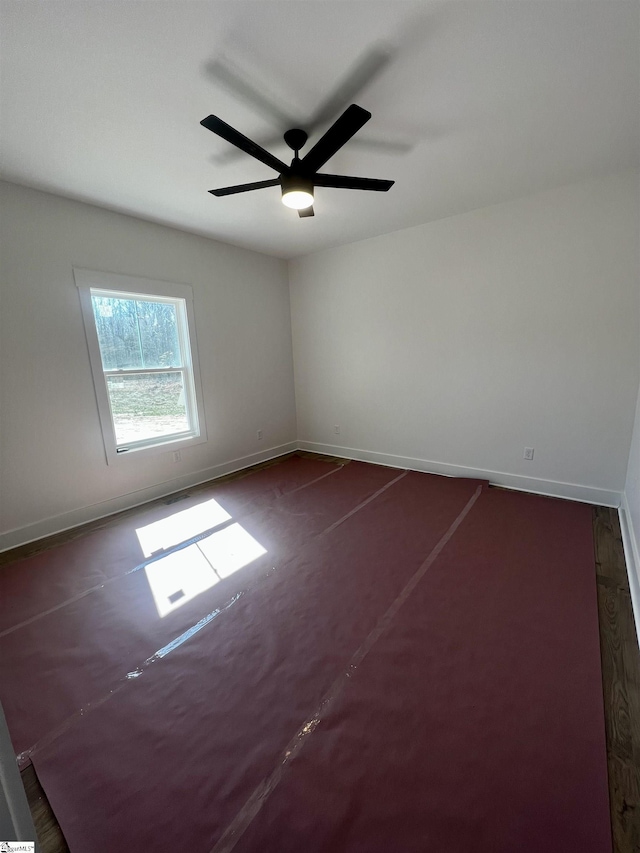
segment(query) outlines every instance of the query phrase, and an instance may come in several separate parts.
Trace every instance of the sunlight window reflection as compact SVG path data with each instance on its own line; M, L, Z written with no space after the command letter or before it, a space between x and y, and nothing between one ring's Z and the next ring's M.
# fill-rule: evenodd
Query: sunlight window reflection
M146 566L145 571L154 599L159 616L163 617L219 582L220 578L213 569L196 544L168 555Z
M234 523L195 543L151 562L144 568L159 616L163 617L177 609L217 583L266 553L266 549L238 523ZM214 502L225 516L221 521L225 521L231 517ZM208 526L214 523L210 512L207 517Z
M261 545L240 524L234 523L199 542L199 547L221 578L225 578L267 552Z
M187 509L173 514L165 518L140 528L136 531L144 556L148 557L161 550L165 550L186 541L203 532L229 520L231 517L216 500L212 499Z

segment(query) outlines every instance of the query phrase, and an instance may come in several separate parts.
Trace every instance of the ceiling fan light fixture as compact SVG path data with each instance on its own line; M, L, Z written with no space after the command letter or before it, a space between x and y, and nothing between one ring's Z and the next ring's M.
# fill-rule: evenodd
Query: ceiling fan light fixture
M291 175L282 175L281 179L282 195L282 200L283 204L292 209L301 210L310 207L314 202L314 188L311 180L299 176Z

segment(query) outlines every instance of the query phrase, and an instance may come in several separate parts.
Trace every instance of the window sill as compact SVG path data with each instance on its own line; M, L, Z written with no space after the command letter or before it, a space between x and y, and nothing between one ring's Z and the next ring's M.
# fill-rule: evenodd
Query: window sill
M107 465L120 465L127 460L144 458L177 451L204 443L208 440L206 434L197 436L177 437L171 437L166 441L147 446L137 447L132 447L128 449L119 451L115 448L105 448L107 461Z

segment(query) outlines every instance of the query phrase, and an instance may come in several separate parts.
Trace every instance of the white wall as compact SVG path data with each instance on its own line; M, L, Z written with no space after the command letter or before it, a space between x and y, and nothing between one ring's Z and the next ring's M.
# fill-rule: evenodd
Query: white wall
M640 388L639 388L635 414L634 426L629 456L625 488L620 516L625 554L629 575L630 587L634 610L639 641L640 641ZM637 282L637 288L640 293L640 275Z
M296 436L290 318L293 322L298 431L303 446L339 450L354 456L451 473L487 474L496 482L615 505L624 486L636 534L640 525L638 420L630 459L629 452L640 371L637 174L625 172L312 255L290 263L291 316L285 262L87 205L0 182L2 213L1 271L0 548L10 546L188 485L293 446ZM180 464L169 453L113 467L105 462L73 266L186 282L193 286L209 442L184 450ZM521 459L524 445L537 449L533 463ZM256 442L256 429L264 429L264 442Z
M640 391L639 389L626 481L621 514L621 523L626 560L629 573L630 590L633 602L638 636L640 642Z
M2 217L1 254L2 373L1 392L1 500L0 547L7 547L153 497L278 452L270 448L288 449L296 436L289 298L286 262L94 207L10 184L0 183ZM199 356L206 411L208 443L182 450L182 461L174 463L170 452L142 459L132 456L126 465L106 466L78 294L71 268L75 266L187 283L193 286ZM264 430L264 441L255 440L258 428Z
M640 393L639 391L636 409L634 428L629 459L625 490L629 509L631 523L636 534L636 548L640 543L638 536L640 533Z
M339 447L348 455L449 473L485 474L497 483L617 505L624 485L639 380L638 267L638 173L626 173L544 192L537 195L311 255L290 263L290 275L298 435L304 447L319 449ZM534 461L523 461L524 446L535 447Z

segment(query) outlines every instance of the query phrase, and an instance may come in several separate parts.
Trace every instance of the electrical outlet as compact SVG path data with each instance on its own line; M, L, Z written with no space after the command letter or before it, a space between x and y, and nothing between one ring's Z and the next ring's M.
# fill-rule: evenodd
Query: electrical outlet
M340 426L338 425L334 425L334 434L340 434Z
M262 429L258 429L257 432L257 440L259 440L259 441L263 439L263 431Z
M524 459L527 460L533 460L534 456L534 448L529 447L525 447L524 450Z
M181 459L181 453L179 450L175 450L174 452L173 450L173 462L176 463L180 461Z

